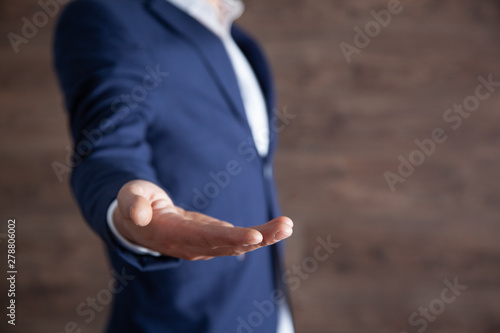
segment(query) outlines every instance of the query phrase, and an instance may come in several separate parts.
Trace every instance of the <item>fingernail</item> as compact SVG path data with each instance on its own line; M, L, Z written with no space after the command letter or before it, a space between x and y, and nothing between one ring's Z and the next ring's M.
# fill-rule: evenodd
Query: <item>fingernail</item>
M279 241L284 239L288 237L293 233L293 229L290 227L285 226L281 227L279 231L275 234L274 239L275 241Z
M251 246L259 244L263 241L262 235L260 235L258 236L253 237L246 243L242 245L244 246Z
M283 222L289 226L292 227L294 226L293 221L289 218L285 218Z

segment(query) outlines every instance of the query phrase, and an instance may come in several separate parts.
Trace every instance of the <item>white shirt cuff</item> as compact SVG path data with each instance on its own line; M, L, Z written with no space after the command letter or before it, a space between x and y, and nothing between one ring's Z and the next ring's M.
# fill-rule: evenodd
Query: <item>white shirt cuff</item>
M118 205L116 199L108 206L107 215L107 222L108 226L112 233L121 245L133 253L141 255L149 255L157 257L161 256L161 253L138 245L131 242L121 235L117 229L114 223L113 216L114 211Z

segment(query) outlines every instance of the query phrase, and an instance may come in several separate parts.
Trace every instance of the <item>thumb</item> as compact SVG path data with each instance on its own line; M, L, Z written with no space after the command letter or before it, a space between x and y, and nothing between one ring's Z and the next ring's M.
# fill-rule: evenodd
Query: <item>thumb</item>
M123 218L131 220L135 224L139 226L145 226L150 223L153 215L151 205L148 200L144 196L144 188L137 184L126 184L120 191L117 198L118 204L118 208Z
M139 226L146 226L151 222L153 213L152 208L148 201L142 196L138 195L134 197L132 204L129 207L129 211L130 217L135 224Z

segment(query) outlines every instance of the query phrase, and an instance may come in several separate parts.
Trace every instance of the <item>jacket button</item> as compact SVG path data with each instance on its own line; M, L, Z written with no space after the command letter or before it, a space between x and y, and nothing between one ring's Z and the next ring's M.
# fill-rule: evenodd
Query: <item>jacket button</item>
M264 164L263 172L264 176L267 180L271 180L273 176L273 174L272 165L268 164L266 164L265 166Z

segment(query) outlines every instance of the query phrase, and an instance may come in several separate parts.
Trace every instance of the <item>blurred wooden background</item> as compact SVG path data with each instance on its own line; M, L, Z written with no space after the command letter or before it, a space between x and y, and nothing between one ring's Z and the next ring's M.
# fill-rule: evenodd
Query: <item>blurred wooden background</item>
M314 252L318 238L328 236L342 246L303 278L293 294L298 333L350 333L415 332L424 326L408 324L413 313L439 299L446 279L467 285L467 289L426 327L426 332L481 333L500 333L500 249L499 234L500 90L494 93L454 132L442 118L446 110L474 93L480 75L500 81L500 4L494 0L402 1L403 10L348 64L338 45L342 42L353 44L354 29L374 19L369 12L385 9L388 2L379 0L338 1L302 0L276 1L248 0L246 12L239 22L260 40L274 68L279 96L279 109L295 116L282 131L276 171L284 212L296 221L295 235L288 241L288 266L303 265ZM75 321L84 332L101 332L107 318L107 307L88 325L76 312L77 306L107 286L110 276L101 243L82 221L65 180L60 183L51 166L54 161L65 163L69 142L62 102L51 64L51 40L55 18L51 18L16 54L7 37L8 32L21 33L23 15L31 20L40 7L35 0L0 1L0 102L0 185L1 251L6 254L6 219L16 217L18 243L17 326L7 325L3 311L0 332L63 332L67 321ZM383 177L386 171L397 172L399 154L407 157L416 147L413 140L429 138L434 127L445 128L448 139L403 183L398 183L392 193ZM0 279L1 308L6 307L6 279Z

